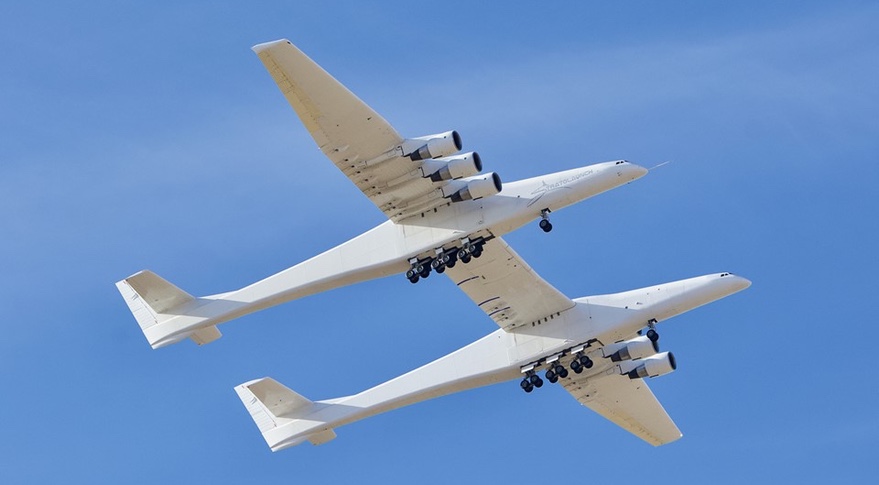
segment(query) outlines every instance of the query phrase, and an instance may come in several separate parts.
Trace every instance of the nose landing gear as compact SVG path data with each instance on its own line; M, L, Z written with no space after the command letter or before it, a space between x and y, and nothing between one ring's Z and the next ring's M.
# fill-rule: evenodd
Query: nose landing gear
M552 211L548 208L546 208L541 210L541 221L539 222L539 226L543 231L547 233L551 231L553 227L549 220L549 213Z

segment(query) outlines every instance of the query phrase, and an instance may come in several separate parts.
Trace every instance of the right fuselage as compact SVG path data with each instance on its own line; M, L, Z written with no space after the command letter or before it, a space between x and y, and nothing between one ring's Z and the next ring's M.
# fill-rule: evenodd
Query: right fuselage
M410 260L429 260L439 250L450 250L471 239L499 237L539 217L544 210L554 211L632 181L648 173L643 167L622 160L602 163L505 184L501 193L482 199L453 203L412 216L397 223L388 221L340 245L281 272L238 290L197 299L192 307L145 330L152 347L157 348L182 340L198 329L219 324L259 310L316 293L368 280L405 272L410 266Z

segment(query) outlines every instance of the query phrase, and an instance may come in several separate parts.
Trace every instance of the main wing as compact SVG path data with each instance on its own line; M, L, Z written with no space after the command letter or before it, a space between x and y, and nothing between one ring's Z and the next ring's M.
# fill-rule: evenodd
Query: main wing
M436 190L447 184L431 181L421 170L422 163L406 156L425 147L427 141L421 138L405 139L381 116L286 39L257 45L253 48L323 153L381 210L390 218L396 221L412 214L415 209L425 211L448 202ZM456 133L447 132L443 136L460 150L460 140Z
M574 302L537 275L503 239L495 238L484 244L482 255L478 259L474 258L467 264L458 263L454 268L449 268L444 271L468 297L503 329L508 331L516 327L531 324L543 319L551 317L574 306Z
M580 403L642 439L655 446L666 444L678 439L683 435L658 401L643 379L633 379L617 374L601 374L596 376L584 377L573 375L571 379L565 379L561 381L566 390L574 396Z

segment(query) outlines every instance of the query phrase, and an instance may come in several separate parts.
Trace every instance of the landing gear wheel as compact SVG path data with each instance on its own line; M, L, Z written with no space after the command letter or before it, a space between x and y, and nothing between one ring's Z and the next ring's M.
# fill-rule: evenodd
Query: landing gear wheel
M526 393L530 393L533 389L533 386L527 377L520 382L520 386Z
M408 278L410 282L414 284L418 282L419 281L419 277L417 274L413 276L409 278Z
M476 245L471 249L471 253L473 258L478 258L482 255L483 249L481 245Z
M536 375L532 377L532 383L534 387L539 388L543 386L544 382L540 377Z
M570 367L575 373L579 374L583 371L583 367L577 359L576 358L571 362Z
M579 362L584 368L589 369L593 367L594 363L588 356L581 356L579 360Z
M554 371L553 369L550 369L546 371L545 376L547 380L551 383L555 383L558 381L558 377Z
M543 231L547 233L551 231L553 227L551 223L546 219L544 219L539 222L539 226Z
M435 269L437 274L441 274L445 272L446 266L441 266Z
M443 266L443 261L442 263L441 259L437 258L438 259L434 259L431 263L430 266L435 270Z
M659 339L659 334L655 330L651 328L652 329L648 330L646 334L649 340L653 342L657 342Z
M455 264L456 266L457 259L451 259L445 266L448 268L454 268Z
M423 269L419 274L420 277L422 278L426 278L429 276L430 272L430 268L431 267L427 266L423 268Z
M466 252L464 256L459 256L459 259L465 264L469 263L471 260L471 256L468 254Z
M415 269L411 269L406 272L406 278L411 280L417 273L413 270Z
M559 365L555 369L557 375L561 378L567 378L569 374L567 369Z

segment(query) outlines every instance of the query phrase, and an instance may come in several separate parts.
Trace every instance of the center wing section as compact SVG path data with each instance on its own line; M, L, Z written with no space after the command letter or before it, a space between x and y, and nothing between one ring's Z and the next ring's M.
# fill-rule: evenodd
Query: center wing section
M254 50L323 153L381 210L394 221L413 214L416 209L424 211L449 202L440 196L436 189L447 184L437 184L425 175L421 169L424 163L407 155L424 147L427 142L421 138L406 140L380 115L286 39L253 46ZM456 133L448 132L433 137L447 138L446 143L453 143L460 149L460 140Z
M643 379L633 379L617 374L602 374L585 377L572 373L572 379L562 379L563 387L582 404L654 446L658 446L672 442L680 438L683 435L658 401Z
M528 325L571 308L575 305L573 301L560 292L535 273L507 243L500 238L494 238L484 244L482 255L477 259L473 259L467 265L460 262L453 268L449 268L444 271L468 297L503 329L508 331L519 326Z

